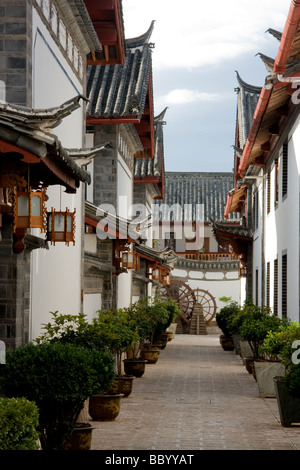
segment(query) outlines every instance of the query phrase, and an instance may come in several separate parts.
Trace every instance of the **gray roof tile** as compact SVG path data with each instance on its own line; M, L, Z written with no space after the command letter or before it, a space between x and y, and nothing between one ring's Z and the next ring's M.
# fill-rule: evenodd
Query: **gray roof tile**
M152 45L149 41L153 27L153 21L148 31L140 37L126 40L126 56L124 65L104 65L88 66L87 73L87 97L89 100L87 107L87 116L100 117L140 116L144 113L144 109L148 88L150 74L152 67Z
M223 215L227 199L227 195L233 186L233 173L227 172L214 173L210 172L190 172L186 173L176 172L166 172L165 177L165 199L156 203L154 210L154 220L158 219L166 221L170 220L170 207L177 204L179 209L178 213L179 221L181 216L181 208L182 210L182 221L195 221L198 217L202 215L199 211L199 205L203 205L203 219L204 223L213 220L224 221ZM159 206L164 204L168 207L159 214ZM235 214L230 214L231 219L235 219Z

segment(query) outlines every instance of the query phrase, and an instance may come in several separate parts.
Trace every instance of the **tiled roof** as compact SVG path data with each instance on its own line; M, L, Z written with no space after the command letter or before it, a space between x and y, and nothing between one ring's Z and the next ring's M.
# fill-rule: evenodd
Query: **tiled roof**
M84 49L86 54L92 51L98 51L102 50L102 46L100 42L91 19L88 12L85 4L83 0L60 0L60 7L68 21L68 23L74 31L75 35L77 33L79 27L85 39L88 47Z
M154 23L152 22L148 31L140 37L126 40L126 56L124 65L95 65L88 66L87 73L87 97L89 100L87 107L87 116L97 117L101 117L140 116L144 113L144 109L145 105L152 63L151 49L153 45L149 42Z
M4 142L35 155L42 166L36 164L32 165L31 176L31 180L36 179L42 178L42 169L47 167L47 158L60 167L63 173L76 180L76 184L80 181L90 183L90 173L78 166L75 160L63 146L52 130L60 123L62 119L70 114L76 109L80 107L80 101L83 97L79 95L57 107L46 109L32 109L27 107L5 103L0 101L0 139ZM80 150L77 150L76 157L80 154ZM51 184L57 184L56 181Z
M163 127L165 123L164 118L167 108L165 108L159 115L154 118L155 138L155 147L154 158L134 158L134 178L145 178L149 177L153 178L159 178L163 175L164 171L164 152L163 131Z
M241 79L240 75L236 71L239 86L240 87L236 88L237 94L237 136L238 144L239 148L243 149L247 139L253 119L253 117L258 100L261 91L261 87L253 86L247 83Z
M233 173L227 172L214 173L210 172L191 172L187 173L177 172L166 172L165 177L165 200L157 202L154 208L154 219L167 221L170 220L170 207L177 204L179 209L178 214L174 216L175 220L192 221L197 220L207 222L214 220L222 221L228 193L233 188ZM231 219L235 219L235 214L230 214ZM163 211L163 205L167 206ZM203 205L201 211L199 205ZM182 209L182 219L180 219Z

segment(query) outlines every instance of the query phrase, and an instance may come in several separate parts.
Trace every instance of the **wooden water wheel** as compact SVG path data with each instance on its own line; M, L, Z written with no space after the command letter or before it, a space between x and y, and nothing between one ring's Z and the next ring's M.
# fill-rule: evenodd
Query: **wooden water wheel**
M196 303L201 305L204 319L205 323L209 325L215 317L217 308L215 298L211 295L209 291L204 290L200 289L194 289L182 296L179 303L181 311L185 313L186 318L190 319L192 316L194 307Z
M182 313L182 319L186 322L190 321L189 313L186 309L187 305L185 304L181 306L181 299L185 297L186 295L190 294L190 299L194 298L193 297L192 290L188 285L181 281L177 280L171 280L170 285L163 286L160 291L162 297L171 297L178 301L179 306Z

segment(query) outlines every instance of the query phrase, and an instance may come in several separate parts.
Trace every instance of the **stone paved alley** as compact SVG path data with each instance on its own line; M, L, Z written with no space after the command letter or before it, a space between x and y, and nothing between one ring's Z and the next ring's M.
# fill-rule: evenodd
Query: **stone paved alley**
M140 378L134 378L132 395L122 400L120 413L114 422L92 422L95 427L92 440L92 450L201 450L300 450L300 427L283 428L280 423L276 398L259 398L256 380L246 370L240 357L233 352L223 350L219 342L219 334L213 333L206 335L176 335L161 352L157 364L147 364L145 374Z

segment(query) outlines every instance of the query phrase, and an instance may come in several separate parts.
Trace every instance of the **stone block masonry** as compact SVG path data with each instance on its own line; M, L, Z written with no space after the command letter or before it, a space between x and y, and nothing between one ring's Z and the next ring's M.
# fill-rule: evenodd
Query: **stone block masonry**
M0 79L5 83L6 95L6 101L13 104L28 106L32 107L32 7L32 2L25 0L1 0L0 13Z

